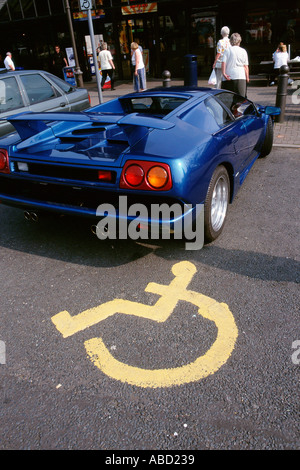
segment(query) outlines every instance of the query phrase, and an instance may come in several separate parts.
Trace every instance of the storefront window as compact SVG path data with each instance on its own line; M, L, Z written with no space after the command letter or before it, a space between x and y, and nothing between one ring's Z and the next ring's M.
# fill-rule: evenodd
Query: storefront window
M245 29L244 46L248 51L250 62L252 65L252 70L255 70L255 64L264 61L272 61L273 52L277 49L279 43L282 42L287 46L287 50L291 59L295 58L300 55L300 14L298 9L287 9L275 10L256 9L248 12Z
M191 16L191 48L192 52L198 56L198 63L200 67L204 66L205 67L211 68L214 61L215 56L216 52L216 18L214 15L210 16L204 16L200 13L196 13Z
M254 43L262 43L271 44L273 40L272 35L273 35L272 24L272 12L266 12L262 11L260 12L255 12L249 13L247 19L246 24L245 39L245 43L249 44Z
M300 41L300 14L298 10L290 10L287 9L283 10L271 10L267 11L259 10L249 12L247 16L245 42L248 44L271 44L275 46L280 42L291 45Z
M126 21L122 21L119 28L119 37L121 54L126 55L127 53L128 55L130 50L129 45L131 39L132 42L132 32L130 37L130 34L131 30L129 27L129 39L127 36L127 23Z
M110 51L114 59L115 59L116 51L116 47L114 41L113 28L113 24L111 23L105 23L104 26L104 32L103 39L107 44Z
M194 47L209 47L213 46L214 47L216 35L216 21L215 16L208 17L204 17L199 14L194 14L191 19L192 27L191 33L192 35L192 43Z
M123 72L124 77L128 78L132 77L131 66L130 68L131 58L131 43L135 42L142 48L143 56L143 60L145 65L146 73L156 74L157 63L155 50L156 44L154 30L154 16L146 14L142 17L132 16L131 18L121 21L118 26L118 30Z
M163 44L171 51L179 53L185 49L186 28L185 21L185 15L183 11L179 13L175 13L168 16L162 16L159 18L160 32L160 37Z

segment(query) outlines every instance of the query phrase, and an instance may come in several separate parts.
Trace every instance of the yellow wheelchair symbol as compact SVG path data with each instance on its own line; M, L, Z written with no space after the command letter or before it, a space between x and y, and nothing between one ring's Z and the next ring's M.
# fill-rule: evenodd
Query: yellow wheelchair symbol
M167 387L197 381L214 373L228 360L234 348L238 333L234 318L227 305L199 293L186 289L196 272L196 268L192 263L184 261L176 264L172 268L174 278L168 286L150 282L144 291L158 294L160 297L154 305L150 306L137 302L128 301L123 299L116 299L87 310L73 317L66 311L62 311L51 318L57 329L65 338L94 325L118 313L137 316L159 322L165 322L172 313L179 301L186 301L198 307L198 313L203 317L215 323L218 331L216 339L210 348L203 356L199 357L193 362L179 367L167 369L144 369L128 365L115 359L106 347L101 338L93 338L84 343L88 355L93 363L105 374L117 380L141 387Z

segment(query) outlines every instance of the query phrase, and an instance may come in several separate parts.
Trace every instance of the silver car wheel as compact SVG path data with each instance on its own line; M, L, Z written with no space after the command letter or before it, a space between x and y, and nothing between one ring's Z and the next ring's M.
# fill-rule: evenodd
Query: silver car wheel
M209 243L215 240L221 233L225 224L227 210L230 200L230 178L227 170L223 165L219 165L215 170L211 178L208 189L204 205L204 229L205 243Z
M212 227L215 232L219 231L223 224L226 216L228 204L229 194L228 181L221 175L216 182L213 190L211 206L211 223Z

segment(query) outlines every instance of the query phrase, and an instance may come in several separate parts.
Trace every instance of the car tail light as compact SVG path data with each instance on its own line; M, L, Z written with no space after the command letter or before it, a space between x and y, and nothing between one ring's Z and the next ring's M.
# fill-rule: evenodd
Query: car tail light
M128 166L124 174L125 179L128 184L135 187L141 185L144 179L144 172L143 168L139 165L135 164Z
M98 180L102 182L113 182L114 178L113 172L109 170L99 170L98 173Z
M0 149L0 172L3 173L8 173L10 172L9 165L9 159L7 151L4 149Z
M150 185L155 188L162 188L166 185L168 178L168 174L164 167L158 166L154 166L149 170L147 175L147 179Z
M134 160L130 160L126 162L121 175L120 184L120 188L146 190L163 190L165 191L171 189L172 185L171 171L169 165L163 163L143 161Z
M91 98L89 93L88 96L89 103L91 106Z

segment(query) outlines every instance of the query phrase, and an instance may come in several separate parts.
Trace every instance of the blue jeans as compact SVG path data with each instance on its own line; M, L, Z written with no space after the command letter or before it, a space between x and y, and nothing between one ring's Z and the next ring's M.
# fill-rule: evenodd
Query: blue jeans
M134 90L138 92L142 90L146 89L146 78L145 67L141 69L138 69L137 71L137 75L134 74L133 77Z

